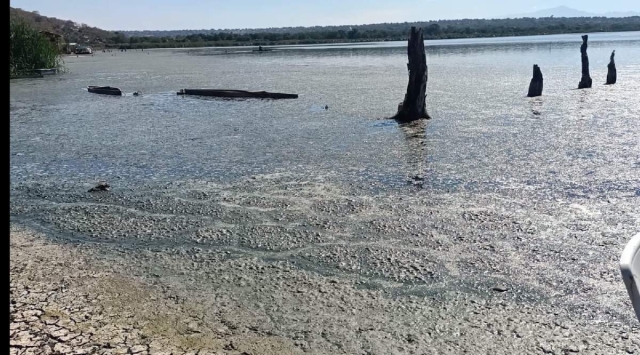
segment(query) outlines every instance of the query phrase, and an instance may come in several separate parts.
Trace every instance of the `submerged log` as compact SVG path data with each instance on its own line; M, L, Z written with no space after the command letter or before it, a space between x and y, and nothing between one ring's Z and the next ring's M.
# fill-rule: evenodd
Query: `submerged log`
M403 103L398 106L398 111L393 118L397 120L405 122L430 118L426 109L426 87L428 76L426 58L422 28L411 27L410 37L408 41L408 58L409 80L405 97Z
M533 77L531 80L528 93L528 97L536 97L542 95L543 87L543 77L540 69L538 65L533 65Z
M617 79L617 73L614 59L615 53L615 49L610 56L610 61L607 67L608 71L606 83L608 85L615 84Z
M589 62L587 54L587 47L588 35L582 35L583 42L580 49L581 53L582 76L578 86L579 89L588 88L592 88L592 80L589 73Z
M298 98L298 94L275 93L263 91L255 91L255 92L240 90L230 90L208 89L183 89L176 94L181 95L192 95L216 97L231 98L254 98L285 99L293 99Z
M101 94L105 95L109 95L122 96L122 91L118 88L107 86L88 86L87 89L89 93Z

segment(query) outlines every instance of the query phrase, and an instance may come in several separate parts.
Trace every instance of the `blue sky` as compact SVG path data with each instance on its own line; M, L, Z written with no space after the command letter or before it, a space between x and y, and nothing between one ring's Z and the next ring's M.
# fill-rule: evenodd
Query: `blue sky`
M109 30L146 30L233 28L251 28L324 25L338 25L429 20L460 18L487 18L532 12L563 5L580 10L597 13L616 11L640 11L640 0L564 0L560 2L549 0L382 0L275 0L268 1L252 0L56 0L13 0L10 5L30 11L39 11L42 15L70 20Z

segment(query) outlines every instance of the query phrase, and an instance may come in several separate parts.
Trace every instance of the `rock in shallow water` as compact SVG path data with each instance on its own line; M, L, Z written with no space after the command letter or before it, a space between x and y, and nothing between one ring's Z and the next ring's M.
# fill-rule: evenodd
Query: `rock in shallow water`
M510 289L506 286L504 285L500 285L493 287L493 289L491 290L498 292L505 292L509 290Z
M92 188L88 190L88 192L92 192L109 191L110 189L110 185L106 182L100 181L97 185Z

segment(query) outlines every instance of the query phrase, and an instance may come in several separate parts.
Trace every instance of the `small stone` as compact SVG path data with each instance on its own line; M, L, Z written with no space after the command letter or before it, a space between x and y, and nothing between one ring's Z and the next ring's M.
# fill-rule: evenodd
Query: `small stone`
M63 354L72 352L71 351L71 348L68 346L64 344L60 343L56 343L53 350L54 350L54 352Z
M552 346L548 344L540 344L539 346L543 352L544 353L549 354L553 354L554 352Z
M102 182L98 182L98 184L94 187L87 191L90 192L109 191L111 186L106 182L102 181L101 181Z
M58 338L66 336L69 333L67 329L61 328L61 329L51 332L50 335L55 338Z
M201 333L201 330L200 330L197 322L193 321L194 322L190 322L187 327L187 330L192 333Z
M71 341L72 340L80 336L78 335L80 334L73 333L69 333L68 335L60 337L60 341L65 342Z
M493 287L492 290L498 292L505 292L509 290L509 288L505 285L500 285Z
M227 335L225 334L230 334L229 330L225 328L219 327L215 329L215 333L216 332L220 334Z
M27 310L29 311L24 311L22 314L23 317L28 319L34 317L38 317L42 315L42 311L38 310Z
M574 345L570 345L564 349L565 352L578 353L580 350Z
M147 347L143 345L136 345L131 348L131 353L134 354L140 353L146 351L147 349Z
M58 323L59 321L59 319L57 318L48 318L50 319L45 319L44 322L47 325L54 325Z

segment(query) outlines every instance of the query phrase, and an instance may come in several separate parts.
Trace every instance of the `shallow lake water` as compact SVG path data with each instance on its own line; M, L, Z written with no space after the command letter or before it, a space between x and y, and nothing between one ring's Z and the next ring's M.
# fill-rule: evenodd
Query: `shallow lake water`
M424 186L435 189L538 188L576 194L596 194L613 189L625 189L631 194L638 193L640 112L640 33L591 34L588 50L594 87L589 90L574 90L580 78L580 35L522 37L518 38L426 41L429 72L427 108L432 118L417 137L387 119L402 100L407 83L406 48L399 42L335 46L295 46L265 53L220 54L224 48L101 52L91 57L64 57L68 73L39 80L12 80L10 100L11 181L38 179L91 180L120 178L129 182L157 180L189 179L222 180L262 173L315 170L349 181L373 184L381 188L404 187L408 176L425 176ZM266 101L254 100L232 101L175 95L179 89L203 87L274 91L300 94L297 100ZM532 99L525 97L534 63L541 67L544 78L544 96ZM95 96L85 91L87 85L111 85L122 89L126 97ZM618 84L604 87L610 51L616 50ZM133 91L142 91L143 96L131 97Z

